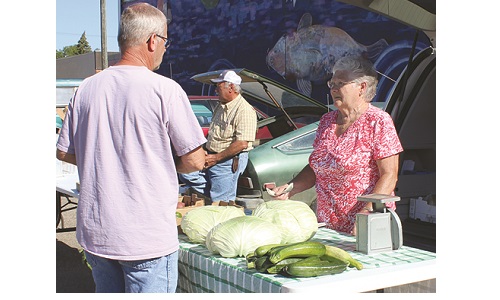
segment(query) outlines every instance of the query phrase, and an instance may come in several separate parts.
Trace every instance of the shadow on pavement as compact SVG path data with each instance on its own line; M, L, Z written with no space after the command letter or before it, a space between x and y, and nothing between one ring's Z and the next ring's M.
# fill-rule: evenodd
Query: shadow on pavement
M78 249L70 247L66 244L56 239L56 293L94 293L95 287L90 269L82 263L82 258L78 250Z

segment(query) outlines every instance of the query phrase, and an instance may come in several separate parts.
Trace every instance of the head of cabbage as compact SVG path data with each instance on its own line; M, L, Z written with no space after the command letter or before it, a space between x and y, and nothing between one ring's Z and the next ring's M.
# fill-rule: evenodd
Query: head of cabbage
M286 244L306 241L314 236L318 229L318 225L317 218L313 210L306 204L304 202L292 200L272 200L259 204L253 212L252 215L263 219L276 225L281 229L283 238L281 242Z
M243 257L250 253L252 253L260 246L268 244L278 244L281 240L281 230L275 225L258 217L250 216L240 216L220 223L210 230L206 238L206 247L213 253L219 254L223 257Z
M186 213L183 217L180 225L183 231L188 237L191 242L203 244L205 243L206 236L211 229L216 225L229 219L245 215L242 209L232 206L211 206L207 205L198 207Z

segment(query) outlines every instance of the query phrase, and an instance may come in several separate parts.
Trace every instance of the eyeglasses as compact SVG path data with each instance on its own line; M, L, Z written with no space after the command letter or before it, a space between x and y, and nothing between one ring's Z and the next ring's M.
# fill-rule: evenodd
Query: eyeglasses
M156 34L156 36L164 40L166 42L164 43L165 49L169 48L170 44L171 44L171 40L169 38L161 36L162 35Z
M214 82L216 83L212 82L213 87L214 86L217 87L221 84L226 83L226 81L223 81L219 82Z
M356 81L344 82L341 81L337 83L334 83L333 80L331 80L327 82L327 86L331 89L335 89L337 90L344 86L352 83L356 83Z

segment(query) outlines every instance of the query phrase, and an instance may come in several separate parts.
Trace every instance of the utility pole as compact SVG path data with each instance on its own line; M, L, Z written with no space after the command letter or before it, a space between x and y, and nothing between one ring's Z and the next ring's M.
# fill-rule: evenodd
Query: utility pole
M107 43L107 39L106 22L106 0L100 0L101 26L101 60L102 70L106 69L108 66Z

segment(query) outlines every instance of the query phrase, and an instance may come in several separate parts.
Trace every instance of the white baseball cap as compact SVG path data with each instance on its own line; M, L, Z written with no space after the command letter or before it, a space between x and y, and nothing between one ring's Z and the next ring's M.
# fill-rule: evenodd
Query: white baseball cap
M237 75L234 71L230 70L225 70L220 74L218 78L214 79L211 79L212 82L215 83L223 82L224 81L239 85L239 83L240 85L242 80L240 76Z

